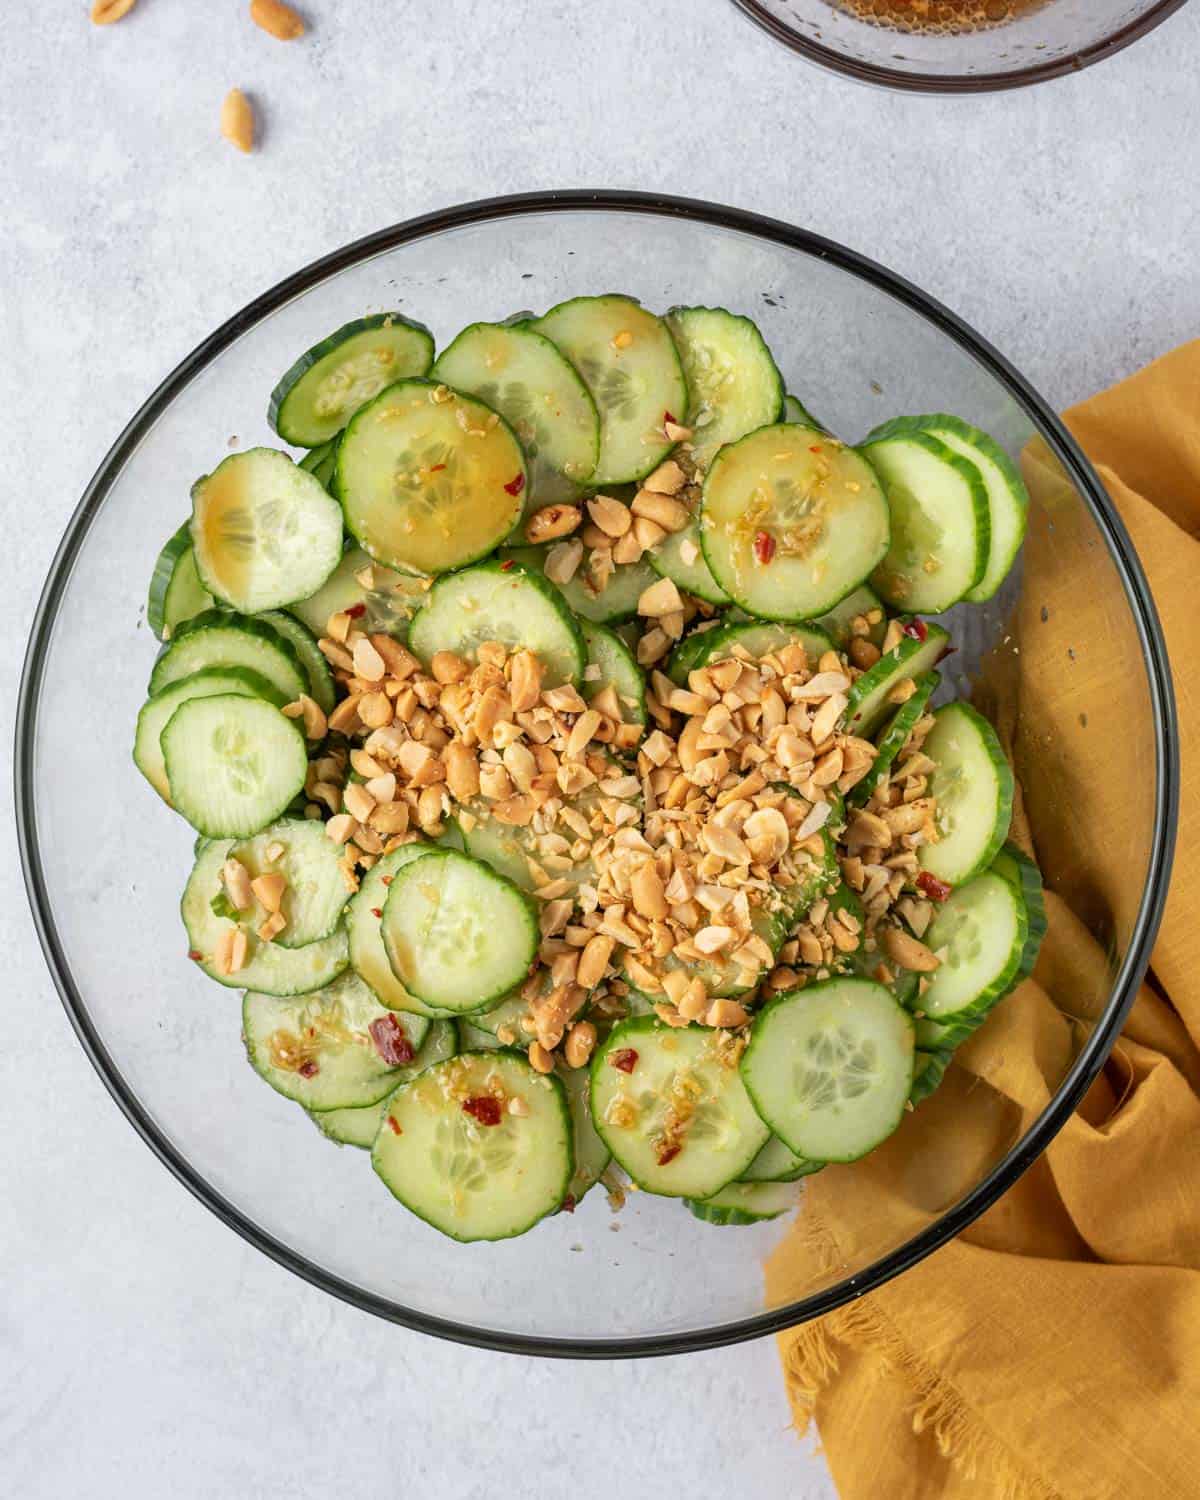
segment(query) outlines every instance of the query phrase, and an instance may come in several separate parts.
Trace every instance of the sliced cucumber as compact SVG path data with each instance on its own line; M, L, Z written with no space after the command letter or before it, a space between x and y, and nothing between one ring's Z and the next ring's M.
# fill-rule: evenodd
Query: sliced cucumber
M906 743L914 727L925 712L930 698L941 681L938 672L928 672L915 679L916 691L894 713L876 739L876 757L866 775L849 793L848 800L852 805L863 805L869 800L874 791L889 775L896 758Z
M838 977L775 997L758 1015L740 1068L755 1109L795 1153L819 1161L855 1161L890 1136L900 1122L912 1083L914 1044L913 1022L884 986L867 979Z
M669 1028L653 1017L641 1017L619 1023L593 1057L591 1103L596 1128L617 1161L641 1188L667 1196L705 1199L744 1173L765 1143L770 1132L752 1106L737 1067L737 1044L727 1034L699 1027Z
M918 1049L915 1055L914 1074L910 1094L910 1102L915 1106L931 1095L940 1084L952 1058L952 1051L947 1050L927 1051Z
M688 389L674 341L664 322L627 296L579 297L560 304L530 326L553 342L579 371L594 401L600 417L600 453L590 482L597 487L639 480L652 472L675 446L662 430L665 421L687 409Z
M826 425L813 416L806 406L794 394L785 394L781 419L788 423L809 427L817 431L826 432L830 430Z
M429 377L478 398L506 419L524 447L530 480L525 510L574 499L595 470L600 451L600 422L596 406L577 370L550 340L527 325L476 323L463 330L439 356Z
M738 1180L744 1182L791 1182L820 1170L826 1164L797 1155L777 1136L772 1135Z
M361 407L389 385L402 378L423 376L429 369L434 356L434 341L428 330L394 311L358 319L344 325L303 354L282 378L271 395L268 419L281 438L296 446L314 448L334 437Z
M1028 932L1016 978L1018 982L1032 974L1048 924L1041 873L1036 864L1017 846L1009 841L992 862L991 871L1007 880L1019 890L1027 916Z
M555 1070L564 1087L572 1123L574 1168L567 1188L567 1201L576 1206L600 1178L611 1162L611 1152L594 1127L590 1106L591 1073L588 1067L573 1069L561 1065Z
M287 925L273 940L281 947L299 948L328 937L340 925L347 901L347 891L341 874L339 849L326 835L323 822L299 818L284 818L234 847L229 856L244 866L252 882L266 875L281 875L286 885L278 908ZM257 929L271 913L256 900L251 909L238 917Z
M308 452L299 462L300 467L311 473L332 493L331 487L336 463L337 438L333 438Z
M448 849L438 849L398 870L389 888L380 928L390 966L409 992L429 1005L459 1014L487 1008L522 982L536 953L539 941L537 917L527 897L511 882L477 859Z
M1010 826L1014 788L1013 775L994 729L971 705L956 701L936 711L935 722L921 749L936 763L929 779L929 795L935 799L938 842L920 846L917 857L921 867L948 884L959 886L989 866L1006 839Z
M306 744L302 731L273 705L255 697L225 694L188 699L177 708L159 737L173 807L199 832L211 838L238 837L256 833L279 817L304 788L308 767Z
M1028 494L1017 467L1006 452L986 433L957 417L946 414L897 418L872 435L872 440L897 432L920 430L931 434L956 453L972 462L979 471L987 493L990 536L986 568L980 581L964 595L971 602L983 602L994 596L1010 570L1025 534L1028 505Z
M330 616L364 606L358 622L364 631L386 633L402 641L406 639L411 617L424 601L429 587L429 580L394 571L375 561L359 547L351 545L344 553L341 561L322 588L312 595L289 606L289 612L297 618L317 637L326 635Z
M857 736L870 737L894 708L890 696L905 679L915 680L933 668L949 647L950 637L942 627L921 621L911 627L925 634L905 635L895 647L855 680L850 690L846 719L847 732Z
M875 591L867 584L861 584L830 610L813 622L826 631L839 649L846 649L852 637L851 622L858 617L866 617L876 610L878 615L865 638L878 646L883 641L887 625L882 603Z
M809 619L832 608L870 573L888 550L889 509L872 469L858 453L832 438L797 425L779 424L763 428L720 450L705 479L699 531L706 560L718 583L738 605L756 617L779 620Z
M525 1050L531 1038L520 1025L521 1018L529 1013L529 1005L518 990L505 998L497 1005L486 1010L472 1013L469 1023L462 1021L463 1026L470 1025L471 1037L488 1036L487 1044L473 1042L472 1045L506 1045ZM501 1030L514 1035L501 1041L498 1034ZM544 980L543 994L552 987ZM542 970L543 976L549 972Z
M242 1034L250 1064L274 1090L310 1109L349 1109L367 1107L385 1098L402 1080L405 1064L415 1057L429 1023L418 1017L399 1018L381 1006L355 973L345 973L321 990L289 998L248 991L243 999Z
M535 653L546 669L546 686L582 682L588 653L578 624L559 591L536 570L515 563L492 560L438 579L412 623L409 634L409 647L428 664L437 651L450 651L474 661L476 649L483 641L497 641L514 650L524 648Z
M292 644L306 674L309 694L325 713L331 712L336 702L335 682L329 664L318 648L317 641L309 629L291 614L281 611L269 611L262 616L275 630Z
M138 713L133 752L135 764L161 797L170 805L171 796L161 744L162 732L177 708L184 702L193 698L229 695L256 697L280 709L288 700L260 674L245 667L208 667L173 682L149 699Z
M833 649L832 641L821 629L813 625L753 622L725 624L687 637L676 647L668 661L668 676L681 685L686 685L690 672L739 654L737 647L756 660L791 645L801 645L805 651L810 667L814 667L822 654Z
M189 521L185 522L164 546L155 563L149 590L147 606L147 624L159 640L169 640L177 626L183 621L212 608L215 601L198 577Z
M373 867L361 877L359 889L351 899L347 908L345 921L349 941L350 963L385 1007L433 1018L443 1014L437 1007L428 1006L410 994L393 972L384 947L381 931L381 919L389 888L398 872L414 860L430 852L431 845L414 842L402 846L379 859Z
M209 593L233 608L253 615L307 597L324 584L342 557L343 537L341 509L319 481L278 450L257 448L231 455L193 486L191 531L199 577Z
M562 1205L574 1166L569 1111L562 1083L556 1076L538 1074L520 1054L505 1050L465 1053L430 1068L394 1092L372 1150L373 1166L387 1187L406 1208L457 1241L498 1240L521 1234ZM522 1113L515 1114L508 1108L513 1100L523 1101Z
M679 352L689 392L686 423L695 433L690 442L700 467L706 467L719 448L780 419L784 398L784 381L759 330L749 319L720 308L675 307L666 314L666 321Z
M680 590L714 605L724 605L730 603L730 597L714 578L700 547L698 524L693 520L679 532L669 534L659 544L646 554L646 559L657 574L671 579Z
M567 583L557 586L570 607L580 618L603 624L613 624L635 617L641 594L658 580L658 575L644 559L634 563L616 566L602 589L595 588L585 563ZM541 548L522 547L505 550L501 555L503 561L511 558L529 567L544 568L545 551Z
M387 1097L370 1106L325 1110L310 1110L310 1116L323 1135L337 1143L370 1150L387 1111ZM459 1051L456 1024L451 1021L433 1021L411 1064L397 1069L396 1082L406 1082L435 1063L454 1057Z
M285 949L274 943L261 942L247 922L243 928L247 936L248 956L246 964L233 974L222 974L213 960L222 936L239 925L214 911L214 899L222 895L221 869L233 846L233 840L216 840L208 843L198 854L181 900L181 914L189 942L189 955L210 978L225 987L250 989L279 996L298 995L324 987L346 969L349 959L345 928L339 928L329 937L302 949Z
M987 565L990 531L987 491L977 465L926 432L909 432L869 438L861 450L881 479L891 516L891 545L870 580L883 599L894 608L935 614L947 609L980 583Z
M645 677L628 645L612 630L593 622L582 621L580 625L588 657L581 688L582 695L589 701L606 688L611 686L616 692L623 722L641 725L646 724Z
M999 875L988 872L957 888L938 908L922 941L935 953L947 953L939 968L933 972L919 1004L932 1021L980 1019L1012 986L1020 970L1030 926L1020 891Z
M596 881L596 871L590 860L569 863L565 855L551 859L541 850L541 835L530 825L513 825L501 823L491 816L489 804L481 799L467 807L460 823L466 850L473 858L481 860L525 892L532 893L544 879L534 874L534 865L556 878L564 878L572 887ZM588 787L572 799L573 808L589 818L600 795L596 787ZM624 774L614 763L614 775Z
M270 625L262 621L214 609L181 623L156 660L148 686L150 697L172 683L208 667L244 667L261 674L289 703L307 690L307 680L294 647Z
M687 1206L695 1217L710 1224L722 1226L746 1226L773 1219L794 1208L798 1202L798 1194L795 1188L784 1182L739 1182L729 1184L705 1200L687 1200Z
M387 388L354 416L339 443L335 481L349 531L371 556L384 564L414 573L443 573L481 559L505 538L520 518L527 479L522 451L513 432L498 414L473 398L421 380L402 380Z

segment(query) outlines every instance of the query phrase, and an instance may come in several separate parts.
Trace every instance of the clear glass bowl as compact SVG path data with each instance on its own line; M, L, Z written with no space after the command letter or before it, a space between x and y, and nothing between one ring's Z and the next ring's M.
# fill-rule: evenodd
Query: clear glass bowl
M622 193L538 194L467 205L388 229L317 262L257 299L192 352L132 419L91 481L54 561L32 632L19 709L16 786L22 853L31 901L50 969L79 1037L118 1104L166 1166L224 1221L283 1265L362 1308L417 1329L508 1350L580 1356L680 1352L762 1334L822 1313L910 1265L976 1217L1043 1149L1103 1062L1144 968L1165 891L1176 769L1168 667L1149 593L1128 540L1097 478L1044 401L978 336L920 291L842 247L777 222L702 203ZM233 446L275 442L264 415L271 385L298 353L336 326L366 311L399 308L429 323L441 343L466 322L617 287L661 309L681 300L726 305L755 317L794 388L850 439L892 413L950 409L990 430L1015 454L1037 433L1057 474L1051 524L1059 558L1069 556L1081 590L1106 601L1107 652L1143 695L1136 734L1111 736L1112 772L1130 788L1132 838L1114 883L1065 845L1042 851L1049 882L1083 913L1111 956L1107 977L1088 1003L1095 1018L1045 1112L1024 1131L992 1132L993 1150L916 1234L895 1242L863 1228L860 1259L811 1284L802 1300L772 1307L765 1301L760 1264L786 1226L716 1231L673 1202L636 1196L614 1221L601 1192L516 1241L457 1246L405 1212L377 1182L364 1153L331 1147L296 1107L266 1088L243 1058L236 996L207 982L188 961L177 903L191 860L191 832L159 804L130 763L132 732L155 650L142 618L147 583L158 548L188 510L188 485ZM949 663L959 691L969 687L989 648L1010 633L1022 592L1015 582L1001 601L952 621L964 649ZM1038 788L1031 814L1074 791L1070 754L1025 735L1016 742L1017 771ZM938 1179L938 1144L913 1135L912 1147L929 1179Z
M732 0L751 20L797 53L822 66L867 83L917 92L964 94L1024 86L1080 70L1123 49L1159 25L1185 2L1181 0L1053 0L1025 9L1026 0L1010 0L1014 18L976 30L938 33L903 31L860 18L846 0ZM978 0L982 11L998 0Z

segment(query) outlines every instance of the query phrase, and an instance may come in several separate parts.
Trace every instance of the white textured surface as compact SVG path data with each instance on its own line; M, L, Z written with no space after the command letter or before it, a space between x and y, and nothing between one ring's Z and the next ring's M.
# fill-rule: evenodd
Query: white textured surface
M302 46L278 46L249 25L241 0L147 0L119 27L91 29L83 0L61 0L6 37L0 67L3 96L0 407L6 414L3 580L10 621L2 680L7 744L23 632L61 528L108 443L153 384L215 324L284 273L359 233L457 200L530 188L610 185L689 193L764 211L838 238L914 279L974 323L1059 404L1078 398L1198 330L1200 194L1182 144L1195 111L1200 10L1191 6L1134 49L1080 76L1021 93L945 103L865 91L807 68L749 27L721 0L616 0L586 6L553 0L451 6L443 0L311 0L314 33ZM7 828L0 877L7 1011L0 1057L0 1277L0 1490L35 1500L78 1494L262 1497L403 1491L435 1500L570 1493L582 1499L662 1492L827 1498L833 1490L820 1462L791 1436L771 1342L684 1359L627 1365L559 1365L456 1349L375 1322L288 1277L224 1229L161 1169L117 1113L71 1036L35 948ZM243 160L215 134L220 97L235 82L257 97L265 124L262 151Z

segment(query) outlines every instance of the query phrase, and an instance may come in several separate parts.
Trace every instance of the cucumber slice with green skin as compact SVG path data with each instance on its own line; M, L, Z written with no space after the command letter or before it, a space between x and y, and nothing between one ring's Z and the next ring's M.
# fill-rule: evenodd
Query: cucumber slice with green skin
M340 867L338 847L326 836L323 822L301 818L284 818L234 846L229 856L242 864L252 881L268 874L282 875L287 885L279 908L287 924L273 941L280 947L299 948L326 938L340 925L348 898ZM247 912L239 913L239 920L256 930L270 914L257 900Z
M1024 538L1029 500L1027 491L1016 466L1006 452L986 433L957 417L945 413L897 418L872 434L869 440L915 430L927 432L977 467L987 492L990 536L987 562L982 579L964 595L970 602L984 602L997 592L1011 568Z
M330 937L301 949L287 949L260 941L248 923L242 924L247 937L248 953L246 964L234 974L223 974L215 967L214 954L223 935L240 925L216 913L212 902L222 894L221 869L233 846L233 840L216 840L208 843L198 854L181 899L181 914L189 943L189 954L207 976L224 987L253 990L280 996L303 994L326 986L348 967L349 959L345 928L338 928Z
M562 1205L574 1169L571 1120L563 1084L556 1076L538 1074L519 1053L503 1050L465 1053L430 1068L394 1092L372 1150L372 1164L384 1183L403 1206L449 1237L462 1242L499 1240L522 1234ZM512 1099L522 1099L526 1109L517 1116L507 1108Z
M892 1134L901 1120L912 1084L914 1045L913 1021L884 986L862 978L840 978L819 982L774 998L758 1015L740 1066L750 1096L760 1115L794 1152L813 1160L846 1162L860 1158Z
M779 1137L772 1135L742 1175L738 1181L749 1183L766 1182L789 1183L819 1171L825 1164L802 1157L791 1151Z
M986 1010L978 1014L968 1011L961 1017L955 1017L943 1022L933 1021L923 1015L916 1020L915 1035L917 1047L922 1050L932 1052L944 1051L950 1053L975 1032L986 1018Z
M172 806L199 832L211 838L243 837L257 832L279 817L304 788L308 766L306 743L302 731L273 705L254 697L225 694L186 700L174 711L160 737Z
M668 661L667 674L681 686L686 686L689 673L739 653L734 648L740 648L755 660L791 645L801 645L804 649L810 666L814 667L822 654L833 649L833 643L825 632L814 625L755 622L724 624L688 637L676 647Z
M829 432L829 428L812 415L805 405L794 394L785 394L781 419L787 423L805 426L821 432Z
M940 673L928 672L915 679L916 692L897 709L876 738L876 757L866 775L848 794L848 802L852 805L866 805L876 787L887 778L898 755L907 741L914 727L925 712L930 699L940 682Z
M332 672L311 631L292 615L283 611L270 611L261 616L292 645L306 673L308 693L324 712L331 713L336 701L335 683Z
M826 631L839 649L846 649L852 637L850 624L856 617L869 615L874 610L879 610L879 617L876 623L872 624L866 638L878 646L882 644L887 626L883 605L879 597L869 585L862 584L845 597L840 603L812 623Z
M161 743L162 732L178 707L184 702L194 698L224 695L240 695L258 698L280 709L287 700L260 674L247 668L209 667L174 682L149 699L138 713L133 752L134 762L162 799L171 806L170 788Z
M487 1036L487 1045L498 1046L507 1045L524 1051L532 1039L520 1025L521 1018L528 1013L529 1007L518 991L504 998L497 1006L472 1014L470 1022L473 1036ZM513 1033L513 1037L502 1041L497 1035L502 1030Z
M338 504L317 479L276 449L257 448L230 455L211 473L193 484L191 532L198 574L206 590L232 608L253 615L311 595L324 584L341 559L343 546L342 518Z
M359 888L348 904L345 918L351 965L385 1007L427 1017L445 1016L439 1008L430 1006L410 994L394 973L388 960L381 932L381 915L391 883L398 872L413 861L431 852L432 845L416 842L403 845L381 857L373 867L362 875Z
M299 466L315 476L330 493L336 461L337 439L333 438L313 449L299 461Z
M919 628L925 632L924 639L906 634L896 646L853 682L848 695L849 701L846 713L846 730L852 735L870 738L894 709L889 696L904 679L916 679L932 669L950 647L950 636L939 626L918 621Z
M574 1069L558 1064L556 1073L563 1085L571 1117L574 1167L563 1204L577 1205L600 1178L611 1162L611 1152L596 1130L590 1110L591 1075L589 1067Z
M991 541L987 491L977 465L928 433L914 432L870 439L861 449L883 486L891 516L891 546L871 576L871 583L886 603L896 609L936 614L949 608L982 581Z
M242 1027L248 1060L261 1077L279 1093L309 1109L349 1109L370 1106L385 1098L402 1080L403 1067L383 1055L414 1057L430 1023L411 1015L400 1020L382 1007L354 973L344 973L322 990L288 998L248 991L243 1000Z
M910 1096L910 1102L915 1106L931 1095L940 1084L952 1058L952 1052L948 1050L927 1051L918 1049L915 1055L914 1073Z
M524 980L539 945L538 919L532 903L516 886L481 861L452 850L438 849L398 870L389 888L381 922L382 939L391 967L408 991L427 1004L457 1014L486 1009L518 986Z
M498 641L513 650L525 648L535 653L546 669L545 686L582 683L588 652L579 625L560 592L536 569L492 560L438 579L408 631L410 649L427 664L438 651L450 651L473 662L478 645L485 641Z
M756 617L775 620L806 620L828 611L868 576L888 551L889 508L873 471L859 454L831 437L794 424L778 424L763 428L719 450L704 482L700 519L700 535L706 561L718 583L740 607Z
M344 325L303 354L281 379L270 397L268 420L282 439L295 446L315 448L335 437L361 407L398 379L425 376L434 358L434 339L427 329L394 311L358 319Z
M530 326L552 341L576 368L590 392L600 417L600 452L590 483L596 487L639 480L651 473L675 446L662 430L669 416L687 410L688 388L675 344L664 322L628 296L610 295L574 298L556 306Z
M982 1017L1011 988L1019 972L1030 927L1020 891L999 875L988 871L956 889L939 907L922 940L933 951L948 950L939 968L931 974L920 1003L926 1017L934 1021L974 1021Z
M526 513L548 504L573 501L594 472L600 453L600 419L595 403L576 369L551 340L526 325L477 323L465 328L439 356L429 377L478 398L506 418L525 450L530 483L525 505Z
M991 864L992 872L1007 880L1018 889L1025 907L1028 925L1028 934L1016 976L1017 983L1032 974L1048 926L1042 877L1036 863L1015 844L1007 842Z
M591 1108L596 1129L621 1167L645 1190L671 1197L707 1198L746 1171L765 1143L770 1132L752 1106L736 1065L736 1054L727 1035L703 1027L669 1028L653 1017L639 1017L619 1023L593 1057L591 1073Z
M670 534L652 550L645 554L647 561L659 576L670 578L680 590L714 605L724 605L731 602L729 596L716 581L704 558L700 545L698 525L694 520L679 532ZM696 548L696 555L690 562L684 558L684 546Z
M784 400L784 381L758 328L749 319L720 308L675 307L664 317L679 353L690 396L685 424L693 429L692 447L701 468L706 467L719 448L780 419Z
M474 398L422 380L400 380L355 414L339 443L334 483L343 507L347 529L373 559L400 570L428 575L451 571L482 559L508 535L521 517L527 478L523 454L515 435L499 415Z
M687 1200L687 1206L695 1217L707 1223L720 1226L746 1226L773 1219L796 1207L799 1200L797 1190L784 1182L733 1182L705 1200Z
M589 621L580 621L580 626L588 659L580 689L583 697L589 701L609 685L615 689L620 704L622 720L626 723L645 725L647 718L645 695L645 676L633 652L621 638L608 628Z
M556 585L572 611L579 617L599 624L615 624L635 617L640 596L660 577L643 558L639 562L616 566L602 591L595 589L583 566L566 584ZM511 558L525 566L542 570L544 566L545 550L541 548L521 547L506 549L500 554L502 561Z
M544 879L533 872L531 861L553 878L563 878L573 887L596 881L596 871L590 860L571 864L564 855L553 861L540 848L541 835L530 825L525 826L504 824L493 818L487 801L480 800L463 809L458 821L467 853L486 864L527 893L533 893ZM573 806L585 816L590 816L601 793L597 787L588 787L573 799ZM625 775L625 769L613 761L613 777Z
M213 608L215 601L201 581L197 570L191 536L190 522L185 522L164 546L155 563L150 585L147 604L147 624L159 640L168 641L180 623Z
M325 1137L337 1143L370 1150L387 1111L387 1097L370 1106L325 1110L309 1110L310 1117ZM451 1021L431 1021L424 1040L418 1048L412 1063L396 1071L397 1082L406 1082L435 1063L447 1060L457 1055L459 1049L456 1024Z
M386 633L401 641L406 640L411 617L424 602L428 591L428 580L395 571L375 561L358 546L352 545L344 553L341 561L325 584L314 594L289 606L289 611L317 637L326 635L329 618L334 614L364 606L364 611L357 621L364 631ZM370 578L370 588L363 583L363 577Z
M921 867L949 885L960 886L989 866L1008 836L1014 791L1013 775L994 729L971 705L956 701L935 711L935 722L921 749L936 763L929 777L929 795L936 800L937 842L921 846L917 853Z
M260 674L290 703L306 690L307 680L294 647L271 626L263 621L215 609L181 623L156 660L148 685L148 695L154 696L172 683L208 667L245 667Z

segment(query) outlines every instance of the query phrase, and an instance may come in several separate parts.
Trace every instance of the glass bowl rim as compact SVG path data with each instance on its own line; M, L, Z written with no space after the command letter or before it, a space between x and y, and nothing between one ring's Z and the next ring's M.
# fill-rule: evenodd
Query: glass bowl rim
M37 933L50 974L81 1045L109 1092L132 1126L173 1175L224 1223L265 1254L318 1288L360 1309L418 1332L504 1352L564 1358L605 1358L676 1354L723 1346L770 1334L830 1311L907 1269L968 1225L1029 1167L1056 1134L1106 1059L1144 974L1165 901L1174 843L1179 781L1179 743L1171 678L1162 632L1144 574L1123 524L1088 461L1047 403L991 345L941 304L890 270L828 239L756 213L699 200L640 192L578 189L527 193L471 201L400 222L322 256L258 296L201 342L158 386L119 435L88 484L56 551L35 613L21 678L15 732L14 781L20 861ZM1113 984L1107 1007L1042 1118L959 1204L865 1271L793 1303L708 1329L597 1339L533 1336L481 1328L410 1309L339 1278L267 1233L207 1183L152 1121L106 1048L74 981L50 906L37 835L33 788L36 728L47 643L75 560L106 495L145 434L197 374L262 319L332 275L397 247L452 229L518 216L594 210L671 218L752 235L826 260L887 293L929 321L986 367L1037 424L1086 501L1124 585L1142 649L1151 699L1157 775L1154 829L1148 875L1128 949Z
M966 95L1024 87L1080 71L1119 52L1153 30L1184 5L1187 0L1160 0L1134 19L1098 41L1063 56L1010 71L975 74L941 74L922 72L909 72L862 60L800 34L766 9L760 0L731 0L744 16L784 46L824 69L867 84L913 93Z

